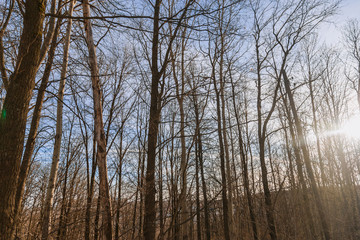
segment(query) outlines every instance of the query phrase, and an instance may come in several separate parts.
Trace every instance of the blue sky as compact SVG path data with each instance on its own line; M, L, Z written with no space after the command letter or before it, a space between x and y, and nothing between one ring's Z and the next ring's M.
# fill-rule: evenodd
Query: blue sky
M319 35L321 41L325 41L327 43L332 45L336 45L340 40L341 42L341 30L344 25L345 25L347 20L353 18L357 18L360 22L360 0L343 0L339 13L335 16L330 19L331 23L326 23L320 28Z

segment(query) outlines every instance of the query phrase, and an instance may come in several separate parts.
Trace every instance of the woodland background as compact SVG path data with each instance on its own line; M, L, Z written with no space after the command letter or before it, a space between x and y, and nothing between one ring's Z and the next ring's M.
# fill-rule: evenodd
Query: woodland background
M318 29L341 11L341 1L333 0L135 0L131 1L3 0L0 4L0 110L0 239L207 239L272 239L360 239L360 144L360 25L356 19L349 19L341 30L342 39L334 47L321 42Z

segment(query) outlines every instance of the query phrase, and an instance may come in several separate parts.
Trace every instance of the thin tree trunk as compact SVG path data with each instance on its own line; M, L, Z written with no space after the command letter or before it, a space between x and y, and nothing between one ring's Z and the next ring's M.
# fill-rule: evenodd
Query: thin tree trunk
M90 6L88 0L83 0L83 12L86 37L86 41L89 53L89 62L91 74L92 87L93 89L94 117L95 137L97 144L97 162L99 170L99 176L100 180L99 191L102 208L102 216L103 222L105 229L105 235L107 240L112 240L112 228L111 205L108 181L107 165L106 160L106 143L103 120L102 105L102 94L100 85L99 72L94 41L93 38L92 26L89 18L90 16Z
M299 140L301 149L303 154L305 165L310 181L310 185L313 192L320 220L323 229L324 236L326 240L330 240L331 239L330 235L330 231L327 223L323 206L318 189L313 171L311 164L310 156L306 144L306 142L300 120L298 116L293 97L290 87L290 84L285 71L283 70L281 74L283 75L285 88L289 99L291 111L292 111L295 123L295 125Z
M210 226L209 211L207 196L207 188L205 179L203 159L203 153L202 140L201 133L200 118L197 100L196 93L195 91L194 94L194 108L195 114L196 128L196 132L198 148L198 154L200 167L200 171L202 186L203 201L204 207L204 214L205 228L205 232L206 240L210 240L211 238Z
M225 86L223 73L224 51L224 46L223 39L221 43L220 68L219 77L220 87L219 91L220 91L221 118L222 124L222 130L224 147L225 159L226 171L226 175L228 187L228 206L229 214L228 212L229 220L229 227L230 235L232 236L236 236L236 234L233 221L233 192L231 170L230 163L230 159L229 146L227 138L227 129L225 112L226 104L224 97L225 93L225 89L224 91Z
M138 168L137 169L137 186L135 194L135 198L133 214L132 223L132 230L131 239L135 239L135 237L137 214L138 203L139 195L139 190L141 186L141 173L140 168L141 170L142 160L141 162L142 156L141 149L139 146ZM139 208L141 207L140 205ZM141 216L140 217L141 219Z
M259 156L261 171L261 175L264 194L265 202L265 208L268 228L271 240L278 240L276 230L273 207L269 186L268 179L268 173L267 166L265 160L265 149L266 133L267 125L273 112L275 108L278 90L280 85L280 81L278 78L276 85L271 108L265 120L263 122L262 101L262 85L263 83L261 73L263 67L262 65L265 59L261 59L259 41L258 37L255 37L256 45L256 60L257 64L256 68L257 78L257 106L256 104L257 112L257 132L259 151Z
M29 222L28 225L27 232L26 236L27 234L26 240L29 240L30 238L30 231L33 219L33 215L36 208L35 208L38 198L35 198L32 205Z
M58 168L60 157L60 153L62 137L63 105L63 101L67 70L68 60L68 55L70 42L71 26L73 20L69 19L67 30L66 38L64 46L64 53L62 66L59 85L58 93L57 98L57 109L56 130L54 147L50 174L45 203L44 204L44 208L42 222L42 239L44 240L48 239L49 232L49 228L51 209L57 176ZM55 31L52 45L49 51L49 58L54 57L57 37L59 30L60 24L60 20L59 18ZM72 0L70 7L69 12L72 16L73 1Z
M296 184L294 171L293 160L291 149L289 144L289 140L288 133L287 134L285 123L282 123L282 126L284 130L285 140L285 144L286 152L288 159L289 163L290 179L290 184L293 190L294 189L295 189Z
M283 97L284 104L284 108L287 116L289 127L289 131L290 133L292 146L294 150L295 160L296 165L300 183L302 189L302 193L305 215L305 223L308 227L310 232L310 234L315 240L316 236L316 232L314 226L313 215L311 211L310 204L306 182L303 170L303 163L301 160L301 155L300 151L295 134L295 132L291 115L290 111L288 108L288 104L285 97Z
M147 163L145 187L145 212L143 230L143 235L145 240L154 240L156 231L156 213L155 196L156 192L155 185L155 175L156 149L157 141L161 110L161 99L162 93L160 93L158 88L160 80L166 69L169 59L169 55L171 51L172 44L180 28L182 21L185 17L189 6L195 1L191 0L187 1L185 6L176 26L175 30L169 40L168 47L166 51L160 71L159 68L159 53L160 19L160 12L161 0L156 0L154 5L152 45L151 54L151 94L149 120ZM164 87L162 83L162 92Z
M313 88L312 83L311 74L309 71L309 86L311 103L313 119L314 131L315 133L317 150L319 162L320 163L321 181L321 182L324 187L327 183L327 179L325 173L325 167L323 162L323 158L321 153L320 142L318 127L318 123L316 113L315 102Z
M9 81L6 68L5 66L4 49L3 38L12 14L13 13L13 9L15 4L15 0L11 0L13 1L10 1L7 15L3 17L3 21L1 25L0 34L0 72L2 81L2 85L0 89L0 94L2 93L3 87L6 91L7 90L9 85Z
M164 208L163 199L163 153L162 148L159 148L159 179L158 183L159 187L159 218L160 226L158 239L161 240L164 238L164 211L163 206ZM161 142L161 129L160 131L159 138Z
M70 163L69 157L70 153L71 137L72 134L71 133L68 140L67 149L67 153L65 167L64 180L62 192L62 203L60 212L59 223L58 234L57 239L59 240L64 238L64 235L66 226L64 222L64 219L66 207L66 197L67 187L68 175Z
M135 239L136 224L137 210L137 206L139 205L139 231L138 236L141 236L142 218L142 191L143 173L143 169L144 161L143 161L145 154L142 147L141 143L142 131L142 127L138 120L137 123L137 129L139 129L138 134L138 155L139 153L138 160L137 181L137 186L135 198L135 203L133 216L132 231L132 235L131 239ZM138 205L138 199L140 199L139 203ZM139 118L139 114L138 112L138 116Z
M251 193L249 181L248 170L247 157L244 148L244 142L242 136L241 126L240 119L235 98L236 94L235 93L235 88L232 77L230 77L232 86L232 98L235 117L237 125L239 146L240 151L240 155L242 170L243 180L245 191L245 197L246 195L248 205L253 235L254 240L258 240L258 236L256 220L253 206L251 197Z
M200 196L199 171L199 157L198 144L196 141L195 146L195 171L196 189L196 210L197 236L197 240L201 240L201 223L200 218L201 220L200 207ZM195 136L197 137L196 134Z
M184 53L186 45L185 37L186 33L186 30L184 30L182 36L181 57L180 66L181 64L180 75L180 83L176 74L175 57L173 55L172 65L173 71L173 75L176 86L176 96L178 103L179 107L180 119L180 136L181 150L180 173L180 194L179 198L180 218L180 237L184 240L188 239L189 227L187 220L189 217L188 208L186 203L187 183L187 164L186 150L185 127L184 99L185 77L185 58Z
M48 24L48 29L41 47L39 60L38 62L38 66L36 67L40 67L41 62L45 59L46 54L48 51L52 41L55 30L55 17L50 17ZM51 14L55 14L56 12L56 0L51 0L51 6L50 10Z
M220 165L222 184L222 194L223 216L223 222L224 236L225 240L230 240L230 228L228 200L227 189L228 185L227 182L225 157L224 144L223 139L222 124L220 100L220 96L221 92L217 89L217 84L215 79L215 75L213 72L213 82L215 90L216 96L217 121L217 128L219 145L220 151L219 155L220 159ZM215 69L212 70L215 71Z
M94 223L94 240L98 240L99 238L99 223L100 215L101 199L99 195L97 199L96 211Z
M84 231L85 236L85 240L89 240L90 239L90 235L91 229L90 230L91 212L91 205L93 197L94 191L95 174L96 172L97 160L96 155L97 157L96 150L96 140L94 136L93 142L93 146L92 163L91 170L90 183L88 184L87 195L87 199L85 217L85 233ZM87 157L87 161L89 160Z
M176 114L177 113L173 112L170 130L171 137L170 150L167 151L170 152L169 160L170 166L170 175L171 197L171 212L172 210L170 227L171 231L171 235L169 230L168 238L173 238L174 240L178 240L179 238L179 229L178 220L177 213L178 215L177 208L177 198L178 200L177 194L178 192L177 187L177 183L175 174L176 170L174 170L175 162L175 157L176 159L175 152L175 120Z
M146 158L145 149L141 149L143 152L142 157L141 168L140 187L141 191L140 192L139 217L139 223L138 236L140 239L143 235L144 216L144 194L145 176L145 164ZM144 141L145 143L145 138Z
M120 132L120 137L119 156L118 175L118 192L116 210L115 229L115 240L118 240L119 238L120 226L120 216L121 200L122 180L122 175L123 155L123 142L122 144L123 138L123 127L121 127Z

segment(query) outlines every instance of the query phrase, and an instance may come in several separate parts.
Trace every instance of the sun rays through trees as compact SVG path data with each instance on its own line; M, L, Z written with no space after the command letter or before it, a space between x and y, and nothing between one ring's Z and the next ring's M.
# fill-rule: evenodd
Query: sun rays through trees
M338 44L332 45L324 41L323 24L332 24L346 6L339 0L199 0L68 1L58 0L3 0L0 7L0 240L27 239L185 240L291 240L355 240L360 238L360 27L359 19L348 19L340 24Z

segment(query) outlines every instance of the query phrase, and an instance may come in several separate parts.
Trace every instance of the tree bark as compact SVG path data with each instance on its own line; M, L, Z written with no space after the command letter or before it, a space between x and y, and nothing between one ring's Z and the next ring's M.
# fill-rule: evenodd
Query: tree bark
M204 212L205 230L206 240L211 240L210 224L209 209L208 205L207 192L207 188L205 179L204 168L203 150L202 143L201 131L200 126L200 122L199 113L197 108L197 104L195 102L196 108L195 106L196 120L197 131L196 135L197 135L199 162L202 187L203 200L204 206Z
M57 24L53 40L49 53L47 61L39 89L34 109L29 132L26 142L25 149L22 159L19 175L17 180L17 184L15 202L15 210L14 214L15 218L15 223L16 225L18 220L20 209L21 209L22 199L25 187L26 179L28 175L32 155L34 150L36 137L37 132L40 120L43 101L48 82L50 75L56 48L57 44L56 42L59 33L60 23L60 18Z
M100 85L99 72L94 41L93 38L92 26L90 20L90 6L88 0L83 0L82 4L86 37L86 41L89 53L89 62L93 92L94 116L95 137L97 145L97 162L99 170L99 174L100 182L99 189L100 199L102 207L102 217L105 230L105 235L107 240L112 240L112 229L111 206L110 195L109 191L108 178L106 158L106 143L103 120L102 105L102 94Z
M45 0L28 0L25 4L25 14L23 24L23 31L21 36L19 52L14 72L10 79L10 82L1 113L0 120L0 239L11 239L14 229L14 216L17 179L19 171L24 140L26 123L29 104L35 83L35 79L37 68L37 63L39 60L42 37L42 28L45 11Z
M57 99L57 108L56 129L55 140L53 154L51 169L48 186L46 198L44 205L44 209L42 223L42 239L44 240L48 239L49 232L49 228L51 209L57 176L59 162L60 160L60 155L62 136L63 114L63 102L65 85L66 81L66 77L68 62L68 55L70 43L70 40L72 21L70 17L67 28L64 48L63 59L61 72L58 92ZM60 20L59 18L55 31L53 41L51 48L49 52L49 58L54 57L55 51L56 41L59 30L60 24ZM69 14L71 16L73 11L74 1L70 1Z
M260 72L261 67L258 59L258 65L257 69L258 73L257 85L258 90L257 95L257 108L258 134L259 154L259 158L260 162L262 183L264 192L265 204L265 208L267 220L268 227L271 240L277 240L277 236L275 223L274 216L273 206L271 197L271 193L269 188L268 177L268 172L265 160L265 151L266 129L267 123L270 118L272 111L267 115L267 119L263 123L262 118L262 105L261 84L262 84ZM273 100L273 108L275 105L275 100ZM277 88L278 90L279 83L277 83ZM259 53L257 47L257 56ZM276 99L276 90L274 99Z
M153 5L154 9L152 41L151 58L151 89L150 110L148 138L147 161L147 165L145 181L145 208L143 230L143 235L145 240L154 240L156 231L156 215L155 196L156 192L155 185L155 173L156 153L156 149L161 109L161 97L162 93L160 93L158 87L159 87L160 79L163 75L169 61L169 55L171 51L172 44L175 38L189 7L194 1L192 0L187 1L172 36L170 37L168 45L160 70L159 69L159 47L160 25L160 8L162 1L160 0L156 0L155 4Z
M55 29L55 17L50 17L48 24L48 30L44 38L44 40L40 50L40 55L38 63L38 67L39 67L41 63L45 58L46 54L48 51L52 41ZM55 14L56 8L56 0L51 0L51 7L50 12L53 14ZM59 18L58 20L60 20Z
M230 240L230 230L229 211L228 199L227 188L228 188L226 171L225 154L223 138L222 126L221 107L221 101L220 97L221 91L217 89L217 84L215 78L215 74L213 73L213 82L215 90L216 96L216 100L217 122L217 128L219 145L220 153L219 151L220 163L221 177L222 195L223 217L223 224L224 236L225 240ZM213 72L215 71L214 66L213 67Z
M143 230L143 235L145 240L155 240L156 224L156 215L155 196L156 192L155 185L155 173L156 151L158 132L160 117L159 101L161 101L158 88L161 75L160 74L158 68L158 56L159 34L159 18L161 1L157 0L154 7L153 33L152 46L152 59L151 72L152 76L151 83L150 117L149 120L148 143L147 156L147 160L145 184L145 208Z
M122 180L122 174L123 156L124 158L123 151L123 127L122 125L120 130L119 151L119 163L117 168L118 174L118 188L117 199L116 210L115 229L115 238L113 239L117 240L121 237L119 236L120 230L120 216L121 204L121 200Z
M89 181L87 192L86 212L85 213L85 230L84 235L85 240L90 240L90 234L91 228L90 230L91 212L90 214L91 209L91 205L93 197L94 192L95 178L96 168L97 164L96 153L96 140L94 136L93 143L93 151L92 158L91 175ZM87 161L89 160L88 158Z
M180 119L180 142L181 146L180 169L180 194L179 198L180 218L180 237L185 240L188 239L189 229L189 225L187 221L189 217L188 207L186 203L187 185L187 168L188 162L186 154L185 124L184 102L185 74L185 53L186 41L185 37L186 33L186 28L182 34L181 48L180 73L180 82L176 73L175 55L172 60L173 75L176 87L176 96L179 107Z

